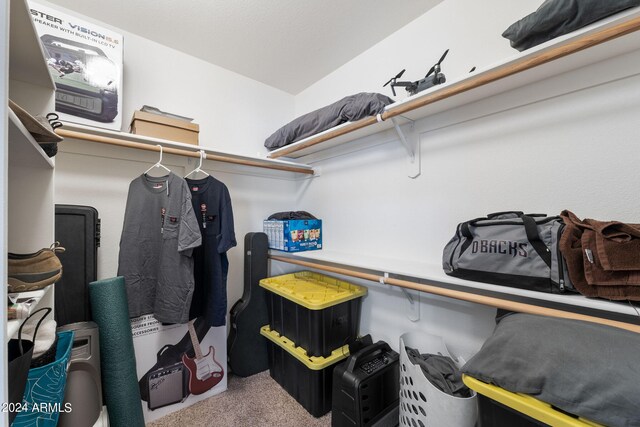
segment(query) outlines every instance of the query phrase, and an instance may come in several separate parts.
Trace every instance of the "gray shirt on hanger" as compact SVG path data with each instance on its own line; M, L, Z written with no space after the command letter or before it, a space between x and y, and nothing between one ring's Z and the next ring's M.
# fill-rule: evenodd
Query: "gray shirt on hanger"
M192 249L201 245L201 236L196 216L192 208L191 195L185 180L172 173L163 177L154 177L143 175L133 180L130 184L120 245L118 275L124 276L126 285L130 318L153 313L158 321L168 323L187 323L194 287Z

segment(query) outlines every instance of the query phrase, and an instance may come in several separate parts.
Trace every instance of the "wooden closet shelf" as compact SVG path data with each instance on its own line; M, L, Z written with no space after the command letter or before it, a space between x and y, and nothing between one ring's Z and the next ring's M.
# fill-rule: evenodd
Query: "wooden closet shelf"
M272 260L287 263L407 289L484 305L511 311L592 322L629 330L640 334L640 319L633 307L624 304L595 299L589 299L580 295L565 295L549 294L458 279L445 275L440 269L420 263L398 262L401 265L385 270L382 265L376 267L376 259L355 261L352 265L334 261L343 255L331 254L323 255L318 253L277 255L273 252L268 256ZM407 269L418 272L411 274Z
M199 151L203 150L206 156L204 159L252 167L262 168L309 175L314 175L314 170L307 165L283 161L259 158L215 151L208 148L165 140L112 131L96 129L89 129L85 127L65 123L64 127L57 129L56 133L65 138L80 140L117 146L157 152L161 149L156 145L162 145L164 153L183 156L199 158Z
M348 122L273 151L269 154L270 158L288 157L298 158L380 132L393 127L390 119L396 117L415 121L432 115L558 75L576 69L636 50L640 44L640 8L634 8L515 55L502 62L427 90L386 107L381 116L382 122L373 116L354 122Z

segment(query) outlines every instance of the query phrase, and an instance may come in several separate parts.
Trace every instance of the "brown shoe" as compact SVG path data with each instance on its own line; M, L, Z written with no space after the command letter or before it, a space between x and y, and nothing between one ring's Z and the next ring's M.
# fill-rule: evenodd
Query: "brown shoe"
M41 289L59 280L62 274L62 265L59 259L56 255L56 252L64 252L65 249L56 242L49 248L42 249L36 253L28 254L20 254L8 253L8 292L23 292Z
M25 127L31 134L38 143L55 143L60 142L64 139L56 134L53 128L47 118L40 116L34 116L14 102L9 99L9 106Z

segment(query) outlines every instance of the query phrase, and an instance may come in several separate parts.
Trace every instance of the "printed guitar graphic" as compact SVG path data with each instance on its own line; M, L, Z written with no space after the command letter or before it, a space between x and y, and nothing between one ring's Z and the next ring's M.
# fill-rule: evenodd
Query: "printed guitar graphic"
M224 371L221 365L215 359L215 350L213 346L209 346L209 352L203 356L200 346L193 324L193 320L188 323L189 332L195 353L195 357L191 358L185 352L182 356L182 361L189 371L189 392L195 395L201 394L211 389L221 381L224 375Z

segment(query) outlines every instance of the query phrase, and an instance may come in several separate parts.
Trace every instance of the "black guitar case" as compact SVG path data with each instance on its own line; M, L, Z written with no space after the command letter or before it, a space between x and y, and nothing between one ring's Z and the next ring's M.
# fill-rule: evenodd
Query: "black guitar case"
M268 242L267 235L261 232L249 233L245 237L244 282L244 289L243 296L232 307L230 313L231 326L228 341L228 367L235 374L242 377L250 376L268 369L268 356L266 339L260 335L260 328L269 323L265 294L265 290L259 286L259 281L268 276Z

